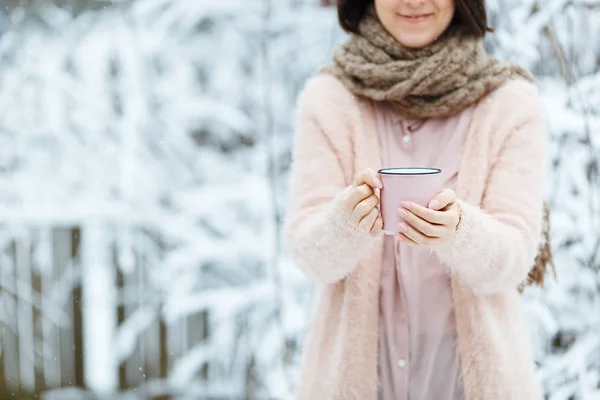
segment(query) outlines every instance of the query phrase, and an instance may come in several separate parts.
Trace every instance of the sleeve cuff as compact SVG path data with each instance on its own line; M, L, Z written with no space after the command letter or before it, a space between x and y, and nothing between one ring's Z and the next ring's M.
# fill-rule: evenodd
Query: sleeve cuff
M371 236L369 233L354 226L350 221L342 208L343 202L350 191L352 187L348 186L333 199L331 206L329 215L333 230L338 238L357 245L360 246L366 242L370 242Z
M447 265L453 270L455 270L464 281L478 280L477 271L467 271L466 269L473 269L472 265L474 261L471 256L475 249L484 249L489 248L489 244L484 243L486 235L482 235L482 224L485 224L486 218L485 212L478 207L469 204L460 200L457 201L461 209L462 215L453 238L448 242L432 247L432 249L437 255L441 262ZM485 251L480 256L485 258L491 254Z

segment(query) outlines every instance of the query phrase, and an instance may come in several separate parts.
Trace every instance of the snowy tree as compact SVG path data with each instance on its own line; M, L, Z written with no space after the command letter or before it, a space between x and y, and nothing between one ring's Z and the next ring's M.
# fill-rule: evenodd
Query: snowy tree
M76 14L49 5L33 10L16 9L11 16L14 28L3 37L2 106L2 215L17 226L51 227L64 224L82 227L80 272L83 297L86 384L95 390L112 391L118 387L118 365L128 359L141 335L158 320L171 327L192 316L206 332L182 339L189 347L194 340L198 344L172 363L171 374L157 390L184 390L198 383L198 391L245 393L256 357L238 344L260 340L273 344L268 328L275 308L273 284L267 278L267 258L271 248L267 227L269 192L259 138L261 77L260 59L255 56L262 42L259 8L246 7L249 14L239 19L234 2L211 9L199 2L147 1ZM126 281L141 270L144 289L125 285L120 296L115 287L119 272ZM130 305L132 295L136 306L117 327L117 305ZM5 230L6 238L15 238L14 225ZM215 40L223 44L224 53L214 46ZM264 325L267 333L253 328ZM227 27L235 21L237 29Z
M493 24L497 31L490 46L499 56L520 61L533 71L539 80L551 146L547 197L551 206L552 241L554 248L558 278L556 282L549 277L549 284L542 290L530 289L525 293L524 300L536 348L540 376L550 399L588 399L600 395L600 262L598 255L600 248L600 139L595 133L600 128L599 107L600 81L598 77L600 62L600 47L592 41L600 32L600 3L584 1L489 1Z

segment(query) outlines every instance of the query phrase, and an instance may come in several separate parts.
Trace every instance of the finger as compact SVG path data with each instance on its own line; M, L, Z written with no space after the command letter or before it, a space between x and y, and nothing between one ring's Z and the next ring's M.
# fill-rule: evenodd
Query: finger
M400 233L417 244L423 246L429 246L435 243L436 238L431 238L426 236L407 225L400 223L399 226Z
M449 225L452 221L452 216L448 213L444 211L439 211L433 210L411 202L401 202L402 206L413 214L433 224L444 225Z
M351 214L358 203L368 198L374 194L374 190L370 186L366 184L362 184L354 188L349 192L344 204L345 211L349 214Z
M373 208L370 212L361 219L358 225L359 229L361 229L365 231L370 232L370 231L378 216L379 212L378 208Z
M374 188L378 188L379 189L383 188L383 184L378 174L374 170L370 169L365 169L357 174L354 181L354 187L358 186L364 183Z
M452 216L450 223L449 221L448 226L448 227L452 228L455 232L462 216L462 210L460 206L456 202L449 206L449 207L445 212Z
M450 189L444 189L428 203L428 208L435 210L440 210L445 208L452 204L456 201L456 195L454 191Z
M370 234L373 236L378 236L381 234L383 226L383 220L381 216L379 216L376 220L373 226L370 231Z
M419 232L428 237L433 238L439 238L443 236L445 232L445 226L431 223L423 219L409 211L402 209L397 212L401 218Z
M377 210L376 206L378 205L379 200L374 194L366 199L357 204L352 213L351 221L352 221L356 227L363 217L370 213L373 209Z

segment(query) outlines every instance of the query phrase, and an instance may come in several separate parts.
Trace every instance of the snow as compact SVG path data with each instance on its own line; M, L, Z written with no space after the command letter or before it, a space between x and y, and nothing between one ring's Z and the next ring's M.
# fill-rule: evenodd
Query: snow
M0 41L0 259L0 354L11 382L31 376L35 368L50 368L60 356L56 336L73 330L71 291L81 285L85 368L87 388L107 393L117 390L120 364L139 373L144 382L128 383L123 398L169 393L185 398L214 397L292 398L304 339L319 294L290 260L280 233L286 210L288 177L294 129L296 96L307 78L330 59L333 47L346 38L337 25L335 10L318 7L316 0L240 1L142 0L121 2L76 14L48 3L31 8L18 7L8 14ZM594 1L488 0L490 22L497 31L485 43L492 54L524 64L538 76L550 145L547 197L552 209L552 237L559 280L549 279L545 289L528 288L522 299L541 380L549 399L598 399L600 378L600 148L599 3ZM159 321L165 325L169 351L167 377L149 376L152 345ZM79 228L82 241L75 256L56 234ZM48 391L47 398L83 398L83 392ZM41 291L31 286L38 279L43 282ZM120 322L117 307L127 309Z

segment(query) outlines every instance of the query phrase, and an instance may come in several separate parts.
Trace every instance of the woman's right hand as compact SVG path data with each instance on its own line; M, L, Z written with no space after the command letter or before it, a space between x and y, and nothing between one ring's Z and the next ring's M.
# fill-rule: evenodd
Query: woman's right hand
M382 181L377 173L371 169L365 169L357 174L355 178L351 189L344 200L342 208L351 224L359 229L369 232L373 236L378 236L381 234L383 223L379 208L379 198L375 193L375 188L380 189L383 187Z

